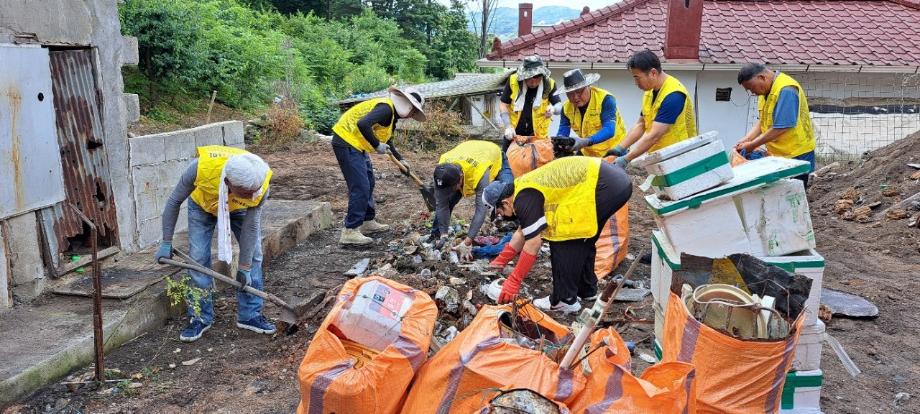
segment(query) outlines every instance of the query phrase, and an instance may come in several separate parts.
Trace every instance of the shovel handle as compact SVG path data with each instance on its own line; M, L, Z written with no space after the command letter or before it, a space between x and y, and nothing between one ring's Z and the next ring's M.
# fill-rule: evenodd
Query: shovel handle
M293 307L275 295L258 290L250 286L243 287L241 283L218 272L199 265L185 253L174 249L177 254L189 263L174 260L165 258L160 258L158 263L167 264L199 272L205 274L225 283L242 290L248 293L272 302L279 306L292 310Z
M415 174L406 168L391 152L387 152L388 157L393 163L397 165L401 173L410 177L420 186L425 186L424 182Z

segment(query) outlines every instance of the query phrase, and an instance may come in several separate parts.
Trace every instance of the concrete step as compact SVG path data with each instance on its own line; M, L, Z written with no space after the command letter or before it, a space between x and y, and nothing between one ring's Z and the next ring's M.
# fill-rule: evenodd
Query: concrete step
M84 297L47 295L28 305L20 306L0 315L0 409L27 396L39 388L59 380L75 370L93 362L92 300ZM185 310L171 307L164 293L164 283L160 282L148 287L126 300L104 300L103 305L104 344L107 352L150 330L160 329L171 314L180 315ZM263 248L266 264L316 231L330 227L334 221L329 203L293 200L268 200L263 215ZM153 249L149 248L143 251L119 257L117 263L145 263L151 260ZM164 267L164 274L176 273L174 269Z

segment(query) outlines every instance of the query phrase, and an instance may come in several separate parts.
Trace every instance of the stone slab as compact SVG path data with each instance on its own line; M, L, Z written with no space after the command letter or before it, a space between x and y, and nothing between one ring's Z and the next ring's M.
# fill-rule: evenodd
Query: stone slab
M876 305L861 297L847 293L830 289L823 288L821 294L821 304L828 306L834 315L839 315L857 318L874 318L878 316L879 311Z

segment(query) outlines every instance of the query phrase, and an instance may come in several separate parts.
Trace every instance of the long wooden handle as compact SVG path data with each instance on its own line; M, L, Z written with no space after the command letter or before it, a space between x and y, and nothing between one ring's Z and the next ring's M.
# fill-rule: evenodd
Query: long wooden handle
M388 157L393 163L397 165L401 173L410 177L421 187L425 185L423 181L413 172L407 169L391 152L387 152Z

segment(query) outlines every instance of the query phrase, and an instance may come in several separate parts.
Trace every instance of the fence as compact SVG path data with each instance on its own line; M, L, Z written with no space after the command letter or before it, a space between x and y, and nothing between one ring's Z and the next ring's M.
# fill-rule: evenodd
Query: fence
M885 146L920 130L920 74L858 73L832 72L809 72L805 73L790 73L805 89L810 108L817 141L816 153L819 158L834 160L858 159L865 153ZM756 99L750 106L749 119L753 122L757 117Z

